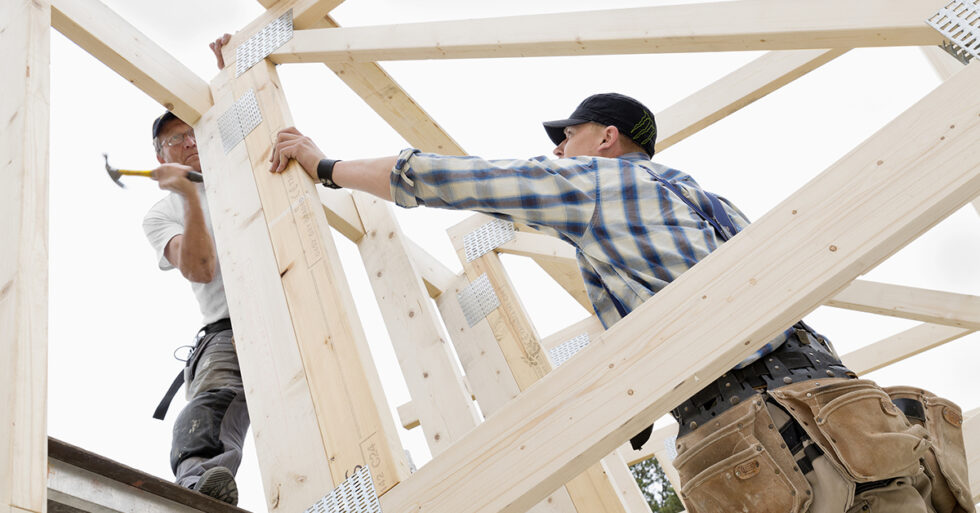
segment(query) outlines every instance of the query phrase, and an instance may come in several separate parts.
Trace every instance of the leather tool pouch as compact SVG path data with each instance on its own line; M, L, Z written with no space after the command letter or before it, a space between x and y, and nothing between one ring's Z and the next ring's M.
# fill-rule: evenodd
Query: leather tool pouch
M896 386L883 389L903 410L912 423L924 426L930 438L931 448L924 457L924 463L932 482L931 500L937 513L953 513L974 512L975 508L970 498L962 428L963 418L960 408L953 402L936 396L930 392L910 386Z
M725 513L736 511L795 513L805 511L809 506L812 494L809 484L796 466L761 396L745 401L725 411L710 423L681 438L678 442L679 455L674 462L682 484L681 495L690 513Z
M788 411L841 470L859 484L912 475L919 472L920 460L929 449L928 435L923 427L911 424L883 390L871 381L854 379L815 380L791 384L769 392L770 396Z

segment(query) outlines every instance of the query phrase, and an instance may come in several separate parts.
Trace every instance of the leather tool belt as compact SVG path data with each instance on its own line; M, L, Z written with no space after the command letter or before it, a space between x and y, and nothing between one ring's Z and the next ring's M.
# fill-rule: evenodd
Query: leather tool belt
M835 355L826 340L797 324L795 328L795 337L791 336L779 347L743 368L731 370L671 411L679 425L678 438L709 422L713 418L735 405L767 390L771 390L789 384L814 379L832 377L857 378L856 374L846 368Z

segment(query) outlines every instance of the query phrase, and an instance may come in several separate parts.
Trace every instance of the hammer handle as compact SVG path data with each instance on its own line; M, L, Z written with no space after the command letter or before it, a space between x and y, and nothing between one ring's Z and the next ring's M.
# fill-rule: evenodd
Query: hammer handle
M152 177L152 170L131 170L119 169L118 172L123 175L133 176ZM203 177L201 173L194 171L189 171L186 176L188 180L199 183L203 183Z

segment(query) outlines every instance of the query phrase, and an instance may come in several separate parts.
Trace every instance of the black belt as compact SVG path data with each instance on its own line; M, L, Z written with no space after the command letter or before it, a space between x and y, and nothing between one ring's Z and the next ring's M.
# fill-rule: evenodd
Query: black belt
M163 420L175 395L184 382L184 370L181 369L155 410L153 414L153 418ZM200 341L207 335L231 329L232 327L230 319L224 318L206 325L199 330L195 339L195 343L191 350L185 363L192 361L193 355Z
M795 327L795 336L789 336L786 341L774 350L743 368L731 370L674 409L672 413L679 424L678 438L688 434L700 425L704 425L731 407L751 398L766 390L770 390L796 382L831 377L854 378L855 374L848 369L834 356L827 341L799 322Z

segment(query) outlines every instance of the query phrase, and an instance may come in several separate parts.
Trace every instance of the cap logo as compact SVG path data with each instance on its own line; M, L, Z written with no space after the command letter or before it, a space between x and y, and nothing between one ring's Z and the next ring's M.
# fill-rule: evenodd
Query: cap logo
M632 139L642 146L648 144L656 135L656 125L650 113L645 110L643 112L643 117L635 124L630 133Z

